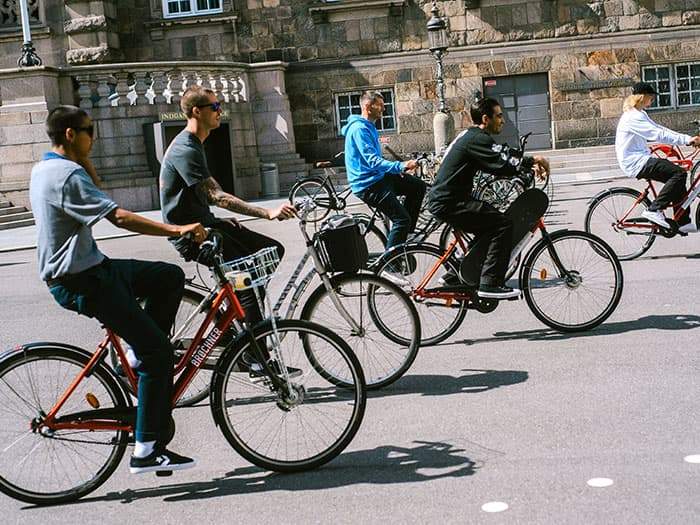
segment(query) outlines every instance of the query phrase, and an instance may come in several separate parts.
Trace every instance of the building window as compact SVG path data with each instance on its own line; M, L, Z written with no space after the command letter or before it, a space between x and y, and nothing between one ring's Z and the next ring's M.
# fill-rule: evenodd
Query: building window
M220 13L223 11L222 6L222 0L163 0L164 12L164 17L195 16L205 14Z
M680 64L675 67L677 81L678 103L679 106L700 105L700 64Z
M351 114L361 114L360 99L362 91L356 92L352 92L336 94L336 119L339 131L347 122ZM379 131L396 131L396 121L393 89L377 89L384 99L385 109L381 118L376 121L375 125Z
M685 63L683 64L644 67L642 73L643 80L653 85L658 93L651 107L653 109L675 108L700 105L700 63Z

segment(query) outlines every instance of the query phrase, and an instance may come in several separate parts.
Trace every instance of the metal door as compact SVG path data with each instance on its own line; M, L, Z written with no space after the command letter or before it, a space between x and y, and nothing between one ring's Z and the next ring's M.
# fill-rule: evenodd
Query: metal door
M551 121L548 84L548 74L539 74L498 77L484 79L484 96L496 98L501 104L506 120L502 133L495 140L500 143L505 142L512 146L517 146L519 135L532 132L527 145L527 150L540 150L551 149L552 145L551 134Z

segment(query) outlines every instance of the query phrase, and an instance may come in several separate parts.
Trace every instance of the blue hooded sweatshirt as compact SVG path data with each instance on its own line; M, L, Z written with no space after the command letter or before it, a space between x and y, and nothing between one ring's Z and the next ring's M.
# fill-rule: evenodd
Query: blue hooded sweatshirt
M341 133L345 138L345 160L348 182L353 193L357 194L380 180L388 173L400 174L403 164L399 161L386 161L382 156L378 132L374 124L360 115L351 115L346 125L342 128Z

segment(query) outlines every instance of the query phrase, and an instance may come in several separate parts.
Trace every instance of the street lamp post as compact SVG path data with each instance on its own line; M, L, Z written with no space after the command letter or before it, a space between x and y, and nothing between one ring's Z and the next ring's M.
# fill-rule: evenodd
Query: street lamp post
M447 29L445 20L440 17L436 1L433 1L431 12L432 15L427 24L429 48L436 61L437 93L439 103L438 110L433 119L435 152L440 155L446 148L450 140L453 123L445 99L445 88L443 58L446 54L449 43Z
M32 42L29 21L29 14L27 0L19 0L20 6L20 13L23 37L22 55L17 62L18 66L23 67L42 66L42 61L37 54Z

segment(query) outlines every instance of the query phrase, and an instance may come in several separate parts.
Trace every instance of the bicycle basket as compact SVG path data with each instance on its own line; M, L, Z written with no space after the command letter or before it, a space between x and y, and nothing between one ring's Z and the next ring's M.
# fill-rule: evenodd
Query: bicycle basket
M327 271L332 272L355 272L365 267L368 260L368 250L364 236L359 225L351 215L337 215L327 220L320 231L313 237L316 248Z
M271 279L279 264L280 260L276 247L269 247L260 250L252 255L226 262L221 265L221 269L226 277L236 290L243 290L264 285Z

